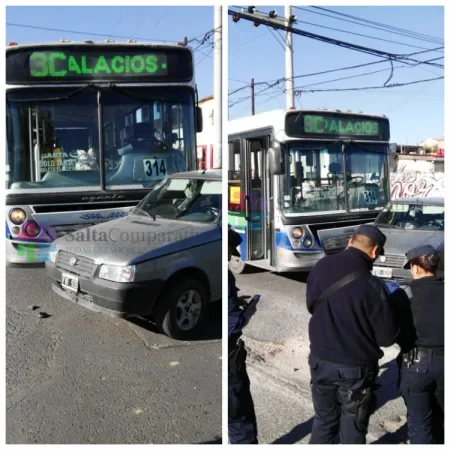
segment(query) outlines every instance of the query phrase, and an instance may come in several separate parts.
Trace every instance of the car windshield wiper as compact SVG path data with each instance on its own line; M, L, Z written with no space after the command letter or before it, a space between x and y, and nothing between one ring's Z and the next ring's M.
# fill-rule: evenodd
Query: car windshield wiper
M133 212L137 210L142 212L150 217L155 221L156 221L156 216L153 215L149 212L145 210L140 207L137 206L133 211Z

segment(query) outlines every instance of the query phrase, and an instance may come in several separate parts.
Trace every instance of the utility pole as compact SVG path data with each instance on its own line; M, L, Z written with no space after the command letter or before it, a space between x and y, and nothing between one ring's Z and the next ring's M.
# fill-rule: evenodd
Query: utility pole
M213 151L213 169L222 169L222 38L223 34L222 29L222 6L215 6L214 19L214 125L215 135Z
M293 73L293 45L292 34L290 31L286 31L285 48L285 64L286 80L285 84L286 90L286 108L290 109L296 106L294 104ZM288 28L291 24L289 20L292 16L292 6L285 6L285 11L286 25Z
M292 34L301 34L305 33L292 27L297 21L297 17L293 15L291 6L285 6L285 18L280 18L275 10L271 11L267 14L258 12L254 6L238 11L228 10L228 15L231 15L235 23L242 19L250 21L256 26L263 24L274 29L282 30L286 31L285 48L285 74L286 100L288 109L294 107L293 68L293 49ZM254 95L254 87L252 84L252 113L253 115Z
M254 78L252 78L251 81L251 86L250 84L251 90L251 107L252 115L255 115L255 100L254 83Z

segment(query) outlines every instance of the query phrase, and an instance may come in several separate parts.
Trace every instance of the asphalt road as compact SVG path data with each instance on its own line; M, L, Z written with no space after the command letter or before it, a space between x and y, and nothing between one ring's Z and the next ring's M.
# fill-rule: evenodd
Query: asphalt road
M215 306L211 313L209 325L202 340L194 342L178 342L156 333L152 325L142 320L131 322L92 312L62 299L52 292L50 283L43 268L24 269L7 267L6 272L6 345L7 349L6 370L7 393L6 404L6 430L7 444L175 444L220 443L222 434L221 393L221 305ZM45 313L48 317L38 318L39 312ZM28 308L33 305L40 307L34 311Z
M277 274L253 268L250 273L236 276L239 295L250 297L258 293L262 296L255 314L244 331L244 338L249 354L249 372L258 423L260 443L308 443L314 413L312 404L310 386L310 373L307 361L309 350L308 325L310 316L306 308L306 273L289 274ZM395 360L398 351L394 346L383 350L385 355L380 362L380 372L378 380L380 387L377 391L377 405L375 414L371 418L368 439L368 443L400 443L406 439L406 409L396 387L397 370Z

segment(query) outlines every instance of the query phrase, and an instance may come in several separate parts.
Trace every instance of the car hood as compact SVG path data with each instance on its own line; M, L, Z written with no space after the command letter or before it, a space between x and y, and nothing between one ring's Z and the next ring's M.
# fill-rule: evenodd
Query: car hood
M92 259L98 264L126 265L135 264L173 253L177 253L187 249L221 239L221 227L217 224L207 224L157 218L154 222L150 217L131 215L124 218L106 222L63 236L55 241L56 250L62 250Z
M380 225L380 229L386 236L386 242L384 248L385 254L404 255L408 251L417 246L425 244L429 244L437 248L444 239L444 231L428 231L410 230L412 231L385 228Z

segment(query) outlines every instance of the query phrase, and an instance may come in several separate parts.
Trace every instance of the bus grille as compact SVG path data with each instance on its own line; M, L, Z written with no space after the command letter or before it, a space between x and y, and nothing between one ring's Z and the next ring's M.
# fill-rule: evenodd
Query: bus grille
M403 268L407 261L406 262L406 257L403 255L389 255L388 254L384 255L383 261L380 260L380 257L375 261L374 265L382 267L395 268Z
M90 279L92 276L96 268L96 266L93 260L83 256L77 255L62 250L58 252L57 260L56 264L58 269L78 276L85 279ZM76 258L76 263L73 265L69 264L72 258Z

